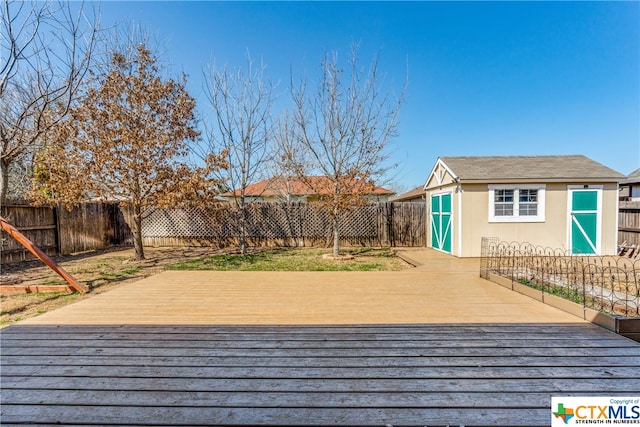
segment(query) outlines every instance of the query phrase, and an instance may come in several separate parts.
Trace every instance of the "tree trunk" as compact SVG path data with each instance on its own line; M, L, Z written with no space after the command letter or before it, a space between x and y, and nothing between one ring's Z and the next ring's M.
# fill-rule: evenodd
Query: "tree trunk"
M240 215L241 213L240 222L240 253L245 256L247 249L246 233L247 221L246 206L243 201L240 208Z
M338 255L339 257L339 243L340 237L338 209L334 207L333 218L333 255L337 257Z
M135 254L135 260L145 260L144 250L142 242L142 214L140 206L134 206L134 214L133 235Z
M4 160L0 160L0 205L4 205L6 203L6 199L8 191L9 179L9 164Z

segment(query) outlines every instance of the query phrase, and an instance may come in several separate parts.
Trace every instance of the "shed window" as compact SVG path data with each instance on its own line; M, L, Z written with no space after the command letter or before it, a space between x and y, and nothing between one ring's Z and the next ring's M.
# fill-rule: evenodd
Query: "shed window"
M524 185L520 186L510 185L489 185L489 222L544 222L544 201L545 185Z

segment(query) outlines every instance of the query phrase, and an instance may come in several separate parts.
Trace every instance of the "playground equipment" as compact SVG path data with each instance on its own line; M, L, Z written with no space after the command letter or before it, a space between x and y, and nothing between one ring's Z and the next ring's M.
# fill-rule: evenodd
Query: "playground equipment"
M88 286L81 284L77 281L65 270L39 248L35 245L25 236L2 217L0 217L0 226L6 233L12 237L61 277L69 284L71 288L81 293L85 293L89 291Z

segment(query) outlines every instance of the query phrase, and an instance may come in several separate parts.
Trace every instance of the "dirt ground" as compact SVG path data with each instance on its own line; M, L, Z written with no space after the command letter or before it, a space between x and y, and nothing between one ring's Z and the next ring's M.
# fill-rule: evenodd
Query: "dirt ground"
M165 265L185 261L195 257L217 254L223 251L212 248L145 248L146 261L135 261L133 248L127 248L104 251L93 251L55 258L57 262L75 278L80 282L89 285L91 292L83 295L77 293L27 294L0 296L0 326L6 326L23 319L29 318L68 304L159 273L164 270ZM19 263L2 265L1 270L0 282L18 281L20 285L61 285L65 283L60 277L39 261L32 261Z

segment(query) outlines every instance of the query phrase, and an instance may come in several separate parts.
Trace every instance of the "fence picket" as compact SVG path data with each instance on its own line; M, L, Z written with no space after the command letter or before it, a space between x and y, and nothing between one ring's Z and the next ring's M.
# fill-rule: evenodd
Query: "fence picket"
M636 202L621 202L620 205L618 215L618 243L626 242L629 247L633 245L640 246L640 203Z

